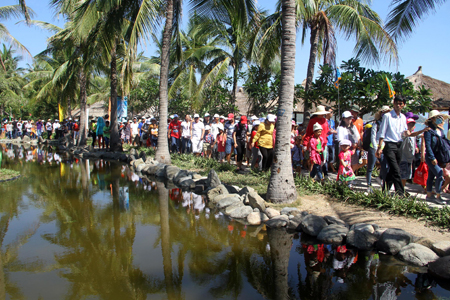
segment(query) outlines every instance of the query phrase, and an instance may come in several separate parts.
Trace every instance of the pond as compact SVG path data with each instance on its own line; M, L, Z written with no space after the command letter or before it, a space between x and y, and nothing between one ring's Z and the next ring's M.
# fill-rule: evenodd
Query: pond
M175 189L168 190L163 183L141 178L124 165L100 160L93 161L77 159L51 149L27 148L2 144L3 158L2 167L20 171L24 177L14 181L0 184L0 299L286 299L435 299L450 298L450 293L445 283L437 282L426 273L426 269L409 266L391 257L374 252L360 252L342 247L318 244L304 236L288 233L283 230L269 230L262 226L247 226L226 218L221 213L209 208L203 196Z

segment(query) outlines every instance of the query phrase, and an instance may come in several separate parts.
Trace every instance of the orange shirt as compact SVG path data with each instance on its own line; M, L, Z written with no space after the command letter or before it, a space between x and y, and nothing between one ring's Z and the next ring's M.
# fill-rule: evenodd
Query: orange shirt
M363 133L364 123L362 119L358 117L356 120L352 120L352 122L358 130L361 137L363 136Z

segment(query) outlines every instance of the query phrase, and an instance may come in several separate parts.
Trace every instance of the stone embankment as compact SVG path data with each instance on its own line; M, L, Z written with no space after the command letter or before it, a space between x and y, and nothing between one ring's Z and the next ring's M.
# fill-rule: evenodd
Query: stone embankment
M434 243L425 237L417 237L401 229L391 228L382 228L375 224L360 223L351 225L333 216L322 217L291 207L284 207L281 211L273 208L251 187L242 188L221 183L220 179L214 170L210 171L206 178L197 173L181 169L175 166L158 163L151 157L146 157L144 152L139 153L133 148L128 154L100 151L95 151L90 145L82 148L76 147L69 147L68 151L81 158L115 160L129 164L133 170L143 176L155 177L166 182L168 188L178 187L182 189L205 195L211 208L219 209L223 214L235 220L251 226L259 226L264 225L268 227L300 232L313 238L317 243L345 245L364 251L375 249L383 253L393 255L399 259L415 266L428 267L428 271L433 275L443 279L450 279L450 241L442 241Z

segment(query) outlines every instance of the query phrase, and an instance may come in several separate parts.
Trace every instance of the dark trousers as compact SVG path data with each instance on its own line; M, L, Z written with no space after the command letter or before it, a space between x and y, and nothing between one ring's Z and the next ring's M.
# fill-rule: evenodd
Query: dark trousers
M267 170L271 167L273 159L273 148L269 149L270 148L264 148L260 146L259 148L261 153L263 157L262 162L262 168L265 172Z
M244 154L245 154L246 149L245 145L245 141L237 140L236 141L237 145L236 152L237 150L237 154L236 161L238 162L242 162Z
M386 183L383 187L383 192L386 188L389 191L393 184L397 193L400 195L404 195L404 188L402 184L400 170L399 166L401 159L401 142L397 143L391 142L385 142L385 146L383 152L389 166L389 170L386 176Z

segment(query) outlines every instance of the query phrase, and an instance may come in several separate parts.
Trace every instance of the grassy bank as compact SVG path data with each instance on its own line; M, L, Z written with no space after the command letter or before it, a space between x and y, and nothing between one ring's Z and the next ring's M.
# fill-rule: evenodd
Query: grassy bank
M20 173L16 171L8 169L0 169L0 181L8 180L15 177L20 175Z
M310 194L324 195L338 201L377 209L394 215L410 217L427 221L435 225L445 228L450 228L450 207L445 207L441 209L437 208L430 208L427 203L418 199L410 198L403 198L396 196L388 196L380 190L376 190L372 193L368 194L362 192L351 190L347 186L335 181L329 181L324 184L312 181L309 177L296 177L295 182L300 200L288 206L296 205L300 205L301 195ZM266 193L270 176L269 172L252 172L245 174L240 174L235 172L235 166L220 163L214 160L190 155L180 155L174 154L171 163L183 169L195 171L206 176L211 169L215 170L222 182L232 185L245 186L249 186L255 189L263 198ZM153 150L146 148L139 149L139 151L143 150L149 155L154 155Z

